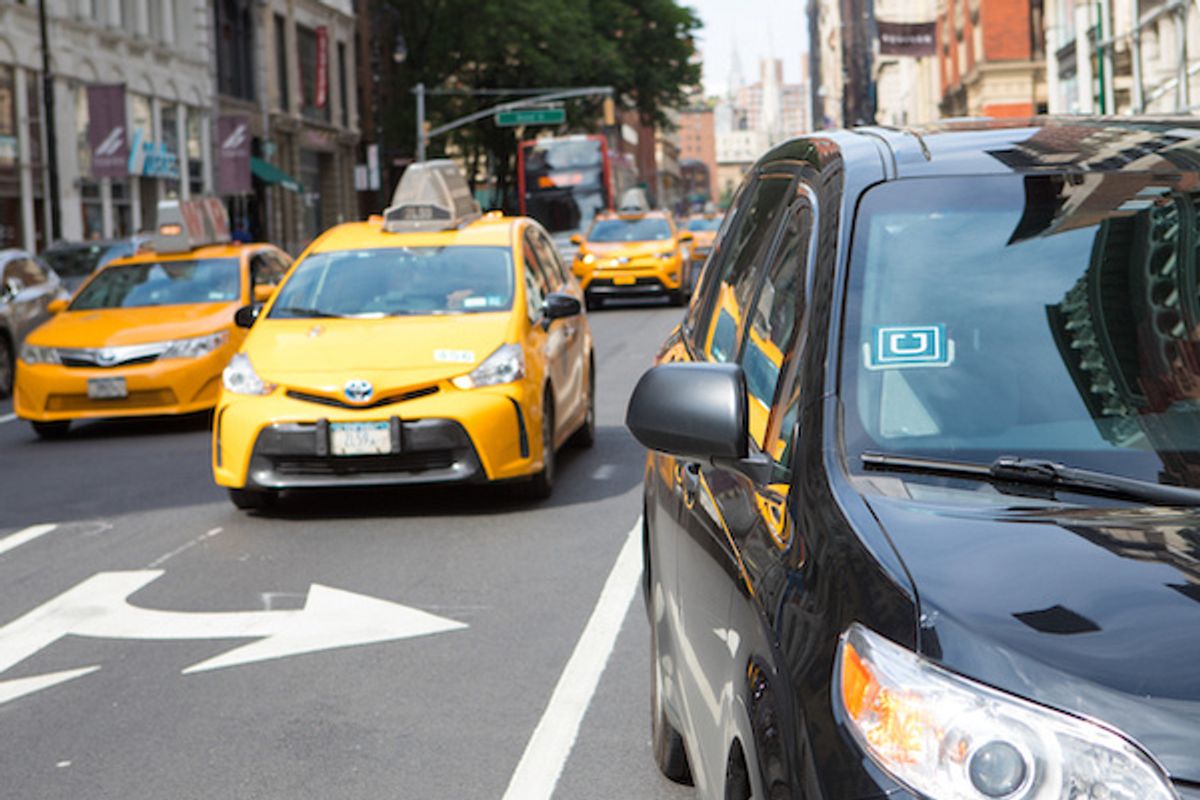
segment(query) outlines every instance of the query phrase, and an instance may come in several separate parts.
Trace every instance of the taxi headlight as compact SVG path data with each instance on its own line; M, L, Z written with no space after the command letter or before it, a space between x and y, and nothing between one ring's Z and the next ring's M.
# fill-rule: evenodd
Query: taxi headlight
M26 343L22 346L19 357L21 361L31 365L40 364L48 364L59 365L62 363L57 349L52 347L46 347L31 345Z
M675 255L674 251L670 251L666 252L662 252L658 254L658 258L665 260L673 258Z
M500 347L471 372L453 379L452 384L461 389L470 389L503 384L513 382L525 376L525 356L522 348L516 344L505 344Z
M1108 729L976 683L949 672L855 623L841 637L835 670L834 705L840 709L856 742L882 768L921 796L967 798L971 800L1051 800L1080 797L1114 800L1172 800L1176 797L1159 767L1135 745Z
M219 348L227 342L229 337L228 331L219 331L212 334L185 339L175 340L167 343L167 348L159 358L197 358L207 355Z
M586 264L590 264L594 263L596 259L594 254L588 253L580 257L581 263Z
M276 388L274 384L265 382L255 371L248 356L243 353L236 353L222 372L222 378L224 389L232 393L247 395L268 395Z

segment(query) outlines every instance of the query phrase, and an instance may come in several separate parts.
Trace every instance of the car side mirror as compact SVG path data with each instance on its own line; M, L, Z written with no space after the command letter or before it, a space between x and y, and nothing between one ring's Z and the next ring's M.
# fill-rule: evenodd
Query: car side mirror
M678 238L680 242L690 242L694 240L694 234L689 231L685 231L680 233Z
M640 443L649 449L739 472L759 483L765 483L771 474L772 464L769 458L759 453L751 454L749 444L749 414L745 374L737 364L668 363L657 366L643 374L633 392L627 409L626 425Z
M253 300L257 303L265 303L272 297L278 287L275 285L258 284L253 287Z
M12 298L19 294L25 288L23 282L16 278L9 278L4 283L2 292L0 292L0 297L7 299Z
M562 292L552 292L546 296L543 305L544 319L548 321L579 315L582 311L582 306L579 300L573 296Z
M68 307L69 303L68 299L59 298L51 301L47 304L47 312L50 314L57 314L63 311Z
M251 328L257 319L262 309L262 306L259 302L254 304L240 307L235 313L234 320L236 326L247 329Z
M580 246L585 242L581 234L574 234L570 236L570 241L573 245Z

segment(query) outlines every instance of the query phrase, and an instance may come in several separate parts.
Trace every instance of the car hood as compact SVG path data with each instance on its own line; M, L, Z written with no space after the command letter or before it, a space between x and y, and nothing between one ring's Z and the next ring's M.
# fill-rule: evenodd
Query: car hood
M28 339L31 344L64 348L83 348L110 347L150 343L204 335L231 327L238 303L206 303L202 304L159 306L71 311L60 312L36 330Z
M692 247L696 248L711 247L715 239L716 231L697 231L693 233Z
M391 373L388 383L431 383L471 371L507 340L511 313L490 313L372 319L259 319L243 347L257 370L269 380L306 386L319 376L318 383L340 384L349 378L365 378Z
M1036 701L1110 724L1145 746L1177 780L1200 781L1200 606L1200 510L1085 508L1034 510L959 508L879 496L868 499L912 576L920 600L923 623L922 648L926 654L955 671Z
M672 240L661 240L663 241L641 242L597 243L587 242L585 252L589 252L601 258L623 257L630 258L653 256L674 250L676 246Z

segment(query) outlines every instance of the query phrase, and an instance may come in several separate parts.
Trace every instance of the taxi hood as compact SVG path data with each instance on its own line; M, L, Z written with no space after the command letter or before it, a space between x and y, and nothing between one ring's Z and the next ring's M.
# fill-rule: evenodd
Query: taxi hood
M71 311L64 311L54 316L28 337L31 344L64 348L88 348L142 344L206 335L232 326L238 303L205 303L200 304L154 306Z
M259 318L243 348L260 374L274 382L308 384L314 375L360 377L360 373L391 373L394 380L404 383L423 383L434 382L469 372L506 341L512 318L512 312L377 318L285 319Z
M923 652L950 669L1021 696L1114 726L1147 748L1175 779L1200 782L1200 635L1200 510L1105 508L1035 510L949 506L871 495L869 502L911 574L921 603Z
M672 251L677 247L673 239L647 242L587 242L585 246L585 252L589 252L599 257L614 257L621 256L631 258L635 257L654 256L660 253Z

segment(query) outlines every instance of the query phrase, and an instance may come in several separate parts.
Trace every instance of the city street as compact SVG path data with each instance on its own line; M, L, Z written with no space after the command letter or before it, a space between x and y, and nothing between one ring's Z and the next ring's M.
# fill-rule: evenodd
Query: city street
M564 450L552 499L533 505L488 488L343 492L294 498L269 517L236 511L210 477L208 418L77 424L64 441L41 441L0 404L0 584L0 721L5 798L481 798L572 798L688 798L693 794L659 776L650 751L648 696L648 628L635 573L613 569L639 520L644 453L623 426L626 398L681 312L661 306L623 306L591 314L598 354L598 437L593 450ZM588 674L604 667L569 754L564 747L577 732L571 697L589 696ZM612 650L601 620L589 625L594 609L621 621ZM634 535L623 563L640 565L640 536Z

